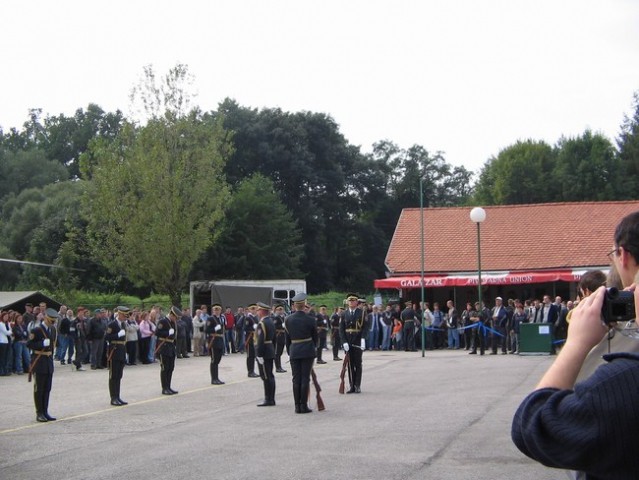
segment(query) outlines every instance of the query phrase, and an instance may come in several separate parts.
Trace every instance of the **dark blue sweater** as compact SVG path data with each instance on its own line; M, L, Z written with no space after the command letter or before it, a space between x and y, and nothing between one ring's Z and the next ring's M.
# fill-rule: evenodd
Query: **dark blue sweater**
M627 353L616 353L603 356L608 363L599 367L592 376L575 386L574 390L561 390L550 388L539 389L528 395L519 407L513 420L511 435L515 444L523 453L547 466L583 471L588 479L639 479L639 354Z

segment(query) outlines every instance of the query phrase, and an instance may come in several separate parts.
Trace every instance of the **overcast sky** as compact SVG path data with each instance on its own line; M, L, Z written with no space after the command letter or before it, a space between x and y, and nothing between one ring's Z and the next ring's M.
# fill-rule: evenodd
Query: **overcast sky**
M194 77L198 105L205 110L215 109L226 96L249 108L279 107L284 110L322 112L333 116L347 140L369 153L374 142L387 138L405 149L417 143L433 153L441 150L449 163L478 171L487 159L518 140L531 138L555 144L561 136L578 136L588 128L616 140L624 115L632 115L633 93L639 90L639 0L447 0L438 1L422 0L247 0L136 0L4 0L0 17L1 72L0 77L0 125L4 130L24 124L30 108L42 108L45 115L71 114L93 102L109 112L119 109L129 113L129 92L142 76L144 65L152 64L159 75L178 63L186 63Z

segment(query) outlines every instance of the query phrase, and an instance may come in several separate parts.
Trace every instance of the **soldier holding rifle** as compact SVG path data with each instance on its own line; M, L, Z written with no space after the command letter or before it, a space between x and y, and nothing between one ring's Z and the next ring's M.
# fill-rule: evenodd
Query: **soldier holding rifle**
M108 342L109 346L107 361L109 372L109 388L112 406L121 406L129 404L120 398L120 389L121 381L126 360L126 320L130 312L129 308L125 306L117 306L115 312L116 319L108 324L104 338Z
M368 332L368 325L363 310L358 307L358 296L350 293L347 297L348 308L344 312L340 322L340 338L343 343L344 352L349 354L349 380L351 381L350 388L346 393L361 393L362 365L362 360L363 352L366 348L365 339Z
M177 355L176 349L177 333L177 321L182 315L181 309L173 305L169 310L168 317L161 318L158 322L155 334L158 338L158 342L155 353L159 353L160 365L160 376L162 392L163 395L173 395L179 393L171 388L172 377L175 365L175 359Z
M219 379L219 364L224 352L224 325L221 317L222 307L219 303L212 305L212 315L208 317L205 328L205 332L207 340L207 346L211 357L210 366L211 384L216 385L222 385L225 383Z
M258 368L264 384L264 401L257 407L270 406L275 406L275 387L276 389L275 377L273 373L273 367L275 355L274 340L275 342L275 326L272 319L269 315L270 311L270 306L258 301L257 305L258 323L255 332L255 339L256 359L258 363Z

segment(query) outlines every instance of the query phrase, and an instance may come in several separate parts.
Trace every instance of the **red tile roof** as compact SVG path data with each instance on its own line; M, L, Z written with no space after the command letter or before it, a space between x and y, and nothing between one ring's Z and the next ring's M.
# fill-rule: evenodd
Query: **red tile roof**
M606 255L612 248L614 230L617 224L625 215L639 210L639 201L618 202L592 202L497 206L482 207L486 210L486 219L481 225L481 255L482 271L526 271L544 269L591 267L602 267L610 264ZM477 226L470 219L471 207L424 208L424 273L472 272L477 270ZM402 211L386 257L386 264L392 276L421 273L420 222L420 208L409 208Z

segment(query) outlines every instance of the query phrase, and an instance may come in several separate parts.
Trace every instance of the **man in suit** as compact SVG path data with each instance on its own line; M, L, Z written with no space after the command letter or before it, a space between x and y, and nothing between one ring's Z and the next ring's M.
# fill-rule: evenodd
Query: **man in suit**
M57 333L54 323L59 317L55 309L49 308L45 310L43 322L30 332L27 347L33 351L33 359L29 371L29 382L31 379L31 373L35 374L36 380L34 386L34 400L36 412L36 421L41 422L55 421L57 419L48 414L49 399L52 383L54 368L53 354L56 347Z
M275 352L275 348L274 344L275 338L275 325L272 319L269 315L271 307L261 302L257 303L258 324L255 333L255 339L256 359L260 373L264 386L264 401L257 407L271 406L275 406L275 390L276 386L273 371Z
M350 381L351 380L350 388L346 393L361 393L362 365L362 358L366 345L365 339L368 332L368 323L365 318L363 310L358 307L358 297L354 294L348 294L347 299L348 306L345 310L340 322L340 337L343 344L344 352L349 354Z
M491 332L492 342L492 350L491 355L497 354L498 346L501 344L502 355L507 353L506 348L507 343L506 338L507 332L508 314L506 309L503 305L502 297L495 297L495 305L492 310L491 314L493 329L499 333Z
M225 349L224 338L224 329L223 320L221 317L222 308L220 304L214 304L212 307L212 315L208 317L205 328L205 332L207 340L207 347L209 351L211 359L210 364L210 368L211 384L216 385L221 385L225 383L219 379L219 365Z
M285 319L286 341L287 352L289 356L292 371L293 391L296 413L304 414L312 411L308 406L308 400L310 385L310 378L313 362L316 356L316 347L318 339L315 317L309 315L304 312L307 296L304 292L293 296L293 306L294 312Z
M107 325L106 332L104 338L108 343L107 363L109 368L109 388L112 406L121 406L129 404L120 398L120 391L121 381L126 360L126 320L130 312L129 308L125 306L117 306L115 312L116 318Z

